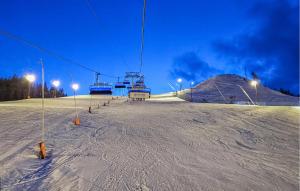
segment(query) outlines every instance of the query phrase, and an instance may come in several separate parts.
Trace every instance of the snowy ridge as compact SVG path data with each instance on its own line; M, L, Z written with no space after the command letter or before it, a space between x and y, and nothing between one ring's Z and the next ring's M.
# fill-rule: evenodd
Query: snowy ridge
M256 92L254 87L250 85L250 80L234 74L222 74L209 79L195 86L192 90L192 97L191 94L191 89L187 89L179 92L179 97L186 100L196 102L219 103L251 103L250 99L244 94L242 88L247 93L253 102L256 102L260 105L285 105L290 106L295 105L299 105L299 99L300 98L286 95L279 92L263 86L263 84L259 84L257 87L258 94L256 99Z

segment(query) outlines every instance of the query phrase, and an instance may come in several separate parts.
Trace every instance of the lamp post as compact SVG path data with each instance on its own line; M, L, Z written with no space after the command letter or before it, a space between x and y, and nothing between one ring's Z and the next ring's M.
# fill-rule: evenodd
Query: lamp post
M76 97L76 92L79 88L79 85L77 83L73 83L72 86L72 88L74 92L74 102L75 106L74 104L75 108L76 118L75 117L74 124L76 125L80 125L80 120L78 116L77 108Z
M193 80L190 84L191 96L191 102L193 102L192 89L192 88L194 84Z
M27 99L28 99L32 98L30 96L30 94L32 84L35 80L36 78L34 74L27 74L26 76L25 74L25 79L29 82L28 85L28 94Z
M180 87L180 92L182 88L182 79L180 78L178 78L177 81L179 83Z
M60 81L58 80L54 80L52 83L52 84L54 87L54 98L56 98L56 94L57 90L60 85Z
M255 102L257 106L257 101L258 93L257 89L258 81L257 80L253 80L250 82L251 86L253 86L255 89L256 93Z

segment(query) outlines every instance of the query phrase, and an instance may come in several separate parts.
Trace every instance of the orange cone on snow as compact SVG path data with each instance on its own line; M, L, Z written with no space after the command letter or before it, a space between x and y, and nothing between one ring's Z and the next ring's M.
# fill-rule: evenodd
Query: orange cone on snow
M76 117L74 120L74 125L80 125L80 121L79 117Z
M41 159L45 159L46 157L46 147L44 143L45 142L41 142L39 143L40 151L40 157Z
M91 113L93 113L91 111L91 107L90 105L88 112Z

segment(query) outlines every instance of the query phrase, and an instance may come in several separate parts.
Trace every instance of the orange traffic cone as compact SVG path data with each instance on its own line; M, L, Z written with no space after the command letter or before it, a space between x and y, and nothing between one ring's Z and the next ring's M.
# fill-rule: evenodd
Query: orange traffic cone
M74 125L80 125L80 121L79 117L76 117L73 122L74 122Z
M90 105L88 112L91 113L93 113L91 111L91 107Z
M45 142L41 142L39 143L40 151L40 157L41 159L45 159L46 157L46 147L44 143Z

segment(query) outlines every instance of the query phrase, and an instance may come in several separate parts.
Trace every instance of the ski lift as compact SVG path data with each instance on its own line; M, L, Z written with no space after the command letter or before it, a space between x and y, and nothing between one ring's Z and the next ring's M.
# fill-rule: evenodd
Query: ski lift
M124 80L123 83L125 85L129 85L130 83L130 81L128 80Z
M139 72L126 72L125 79L132 79L132 84L129 86L127 86L128 92L128 97L134 100L144 100L150 98L151 93L151 89L146 87L145 83L144 82L144 75Z
M99 79L100 73L97 72L96 75L96 80L94 84L89 86L91 87L89 88L90 92L90 95L111 95L112 93L112 85L108 84L110 83L99 82Z
M123 83L119 82L118 81L115 85L115 88L126 88L126 87Z
M126 86L124 85L125 84L119 81L119 76L118 78L118 82L115 83L115 88L126 88Z

